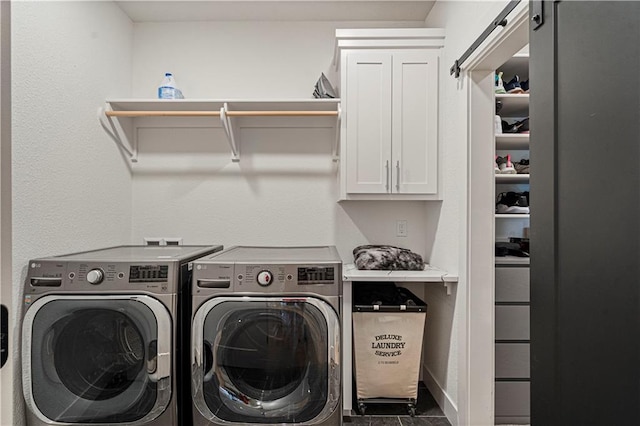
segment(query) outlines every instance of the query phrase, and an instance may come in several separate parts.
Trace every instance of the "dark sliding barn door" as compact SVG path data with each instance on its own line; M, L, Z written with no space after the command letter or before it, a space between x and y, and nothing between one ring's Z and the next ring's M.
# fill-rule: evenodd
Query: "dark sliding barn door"
M640 42L640 2L632 1L531 1L530 8L533 19L543 2L542 24L536 29L536 20L532 19L530 32L531 196L531 336L532 420L533 426L640 425Z

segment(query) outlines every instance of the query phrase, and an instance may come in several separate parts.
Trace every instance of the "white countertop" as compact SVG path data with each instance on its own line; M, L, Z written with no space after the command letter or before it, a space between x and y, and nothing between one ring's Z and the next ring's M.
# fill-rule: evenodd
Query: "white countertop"
M420 271L398 270L391 271L383 270L358 270L355 264L344 264L343 269L343 281L385 281L408 282L427 282L452 283L458 281L458 276L449 273L443 270L427 265L424 270Z

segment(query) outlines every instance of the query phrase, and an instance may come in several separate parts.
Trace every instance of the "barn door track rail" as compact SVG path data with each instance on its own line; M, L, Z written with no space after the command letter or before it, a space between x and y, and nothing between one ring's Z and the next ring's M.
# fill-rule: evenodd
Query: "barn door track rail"
M520 2L522 0L512 0L507 5L474 42L463 54L460 58L456 60L450 69L450 75L454 75L457 79L460 75L461 71L461 67L463 64L470 56L487 38L498 26L505 27L508 22L506 18Z

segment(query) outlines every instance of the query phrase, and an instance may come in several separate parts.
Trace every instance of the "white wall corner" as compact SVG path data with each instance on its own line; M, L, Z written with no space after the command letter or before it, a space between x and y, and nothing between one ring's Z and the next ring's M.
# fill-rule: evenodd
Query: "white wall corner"
M459 426L458 417L458 409L456 404L447 392L443 388L443 387L435 378L427 366L423 364L422 367L422 374L423 380L428 389L442 410L452 426Z

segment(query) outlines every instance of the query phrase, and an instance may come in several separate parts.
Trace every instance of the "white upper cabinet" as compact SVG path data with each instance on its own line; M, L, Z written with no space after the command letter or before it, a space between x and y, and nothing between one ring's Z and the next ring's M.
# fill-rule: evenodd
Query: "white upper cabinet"
M431 50L403 51L393 53L392 161L395 171L392 192L414 194L438 194L438 84L439 52Z
M391 118L392 110L392 57L390 53L380 52L357 52L348 56L347 73L347 84L342 86L346 91L346 96L349 100L346 111L344 146L346 147L346 157L342 161L347 160L346 179L348 193L390 193L391 144L392 128Z
M369 200L399 199L410 200L440 199L438 161L438 88L440 48L443 42L442 30L426 29L403 29L399 30L338 30L338 44L340 51L341 84L343 109L341 136L341 199ZM340 38L342 32L353 31L357 36ZM365 36L366 31L371 33L369 37Z

